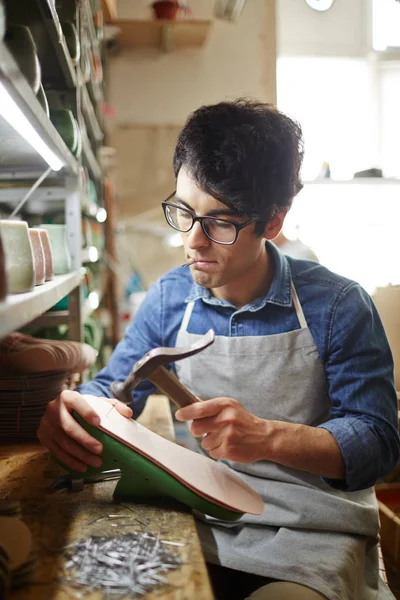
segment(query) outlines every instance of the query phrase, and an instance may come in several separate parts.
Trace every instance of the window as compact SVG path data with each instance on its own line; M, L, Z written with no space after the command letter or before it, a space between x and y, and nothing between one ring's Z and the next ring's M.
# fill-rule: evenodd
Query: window
M373 0L373 49L379 51L384 51L389 48L394 47L400 48L400 2L396 0Z

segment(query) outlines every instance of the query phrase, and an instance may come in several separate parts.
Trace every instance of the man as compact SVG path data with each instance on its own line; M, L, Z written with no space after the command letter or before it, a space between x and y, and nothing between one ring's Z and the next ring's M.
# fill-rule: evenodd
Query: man
M392 470L398 459L397 402L393 382L393 363L384 331L370 297L356 284L313 262L285 257L270 241L278 235L293 198L301 187L302 137L300 126L268 104L242 100L201 107L191 115L178 139L174 159L176 190L162 205L169 225L182 232L186 257L191 266L179 267L166 274L150 289L131 327L115 350L107 367L91 382L80 387L78 392L110 397L109 387L112 380L123 380L137 360L152 347L191 345L212 326L217 336L213 345L198 355L175 364L179 380L203 401L177 411L177 420L192 421L191 431L201 442L202 449L231 468L262 496L266 507L261 517L246 515L233 525L200 514L198 528L217 598L290 599L368 600L393 597L378 576L377 542L379 525L373 485L377 479ZM49 404L38 431L39 439L62 461L78 471L100 464L101 445L84 431L69 414L74 409L94 425L99 420L79 393L68 391ZM142 409L153 386L145 381L135 392L132 405L134 418ZM129 417L131 410L117 402L118 411Z

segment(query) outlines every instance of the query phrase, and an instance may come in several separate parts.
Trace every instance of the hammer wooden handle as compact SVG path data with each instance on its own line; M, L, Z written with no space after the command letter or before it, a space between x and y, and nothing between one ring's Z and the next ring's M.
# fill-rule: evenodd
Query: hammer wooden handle
M165 367L161 366L156 369L148 378L160 391L168 397L180 408L200 401L197 397L193 395L190 391L181 384L173 372L167 370Z

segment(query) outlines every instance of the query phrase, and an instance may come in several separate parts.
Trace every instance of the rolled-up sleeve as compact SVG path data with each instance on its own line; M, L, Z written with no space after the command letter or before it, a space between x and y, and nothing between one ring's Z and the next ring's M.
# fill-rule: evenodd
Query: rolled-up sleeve
M398 409L393 377L393 360L381 320L370 296L357 284L353 283L346 288L333 308L327 338L327 350L325 360L325 366L331 403L331 419L319 426L329 431L335 437L343 456L346 469L346 481L324 479L333 487L349 491L353 491L373 486L377 480L393 470L400 457L400 443L398 431Z

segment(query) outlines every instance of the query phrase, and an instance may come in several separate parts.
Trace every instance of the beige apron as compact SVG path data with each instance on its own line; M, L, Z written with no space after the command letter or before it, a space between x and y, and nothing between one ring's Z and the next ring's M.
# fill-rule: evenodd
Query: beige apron
M373 488L355 492L345 492L333 489L320 477L263 460L250 464L221 460L262 496L266 508L261 516L244 515L237 523L228 523L202 515L198 527L203 549L207 560L227 567L273 578L292 581L314 588L331 600L373 600L394 599L393 595L379 577L377 543L379 524L376 498ZM301 328L290 332L264 336L216 337L213 345L198 355L176 363L176 371L181 382L203 400L221 396L233 397L252 413L264 419L273 419L315 426L329 419L330 403L324 371L315 343L308 327L294 287L292 285L293 303ZM200 335L189 333L187 329L195 303L191 302L187 306L175 345L185 347L198 340Z

